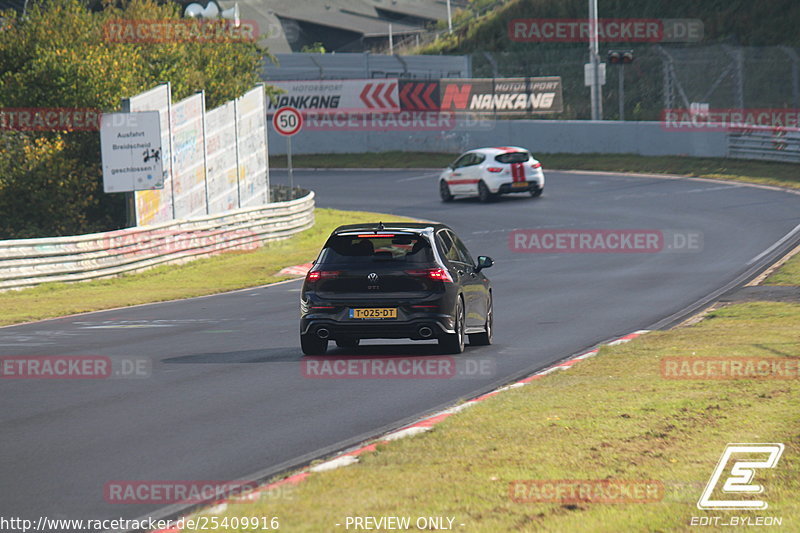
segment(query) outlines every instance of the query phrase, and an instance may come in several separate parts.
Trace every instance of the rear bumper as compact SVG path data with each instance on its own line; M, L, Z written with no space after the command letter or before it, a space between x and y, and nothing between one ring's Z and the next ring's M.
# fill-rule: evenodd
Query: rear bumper
M301 322L301 335L317 335L321 329L327 330L327 338L333 340L344 338L375 339L408 339L419 340L440 338L447 334L455 333L452 322L452 316L430 316L401 321L393 320L356 320L340 321L315 317L302 317ZM427 327L430 331L430 335L426 336L422 334Z
M524 182L526 186L515 186L515 184L510 183L506 183L499 186L496 192L499 194L517 193L522 192L527 192L537 190L542 187L536 182L530 182Z
M398 339L406 338L415 340L441 338L446 334L455 334L455 327L453 314L458 293L452 290L419 294L412 297L386 297L367 297L338 298L322 297L314 291L306 291L301 295L300 306L300 335L316 335L321 328L326 328L327 339L336 340L342 338L379 339ZM359 308L396 308L396 318L378 319L359 319L350 317L350 310ZM420 328L430 328L428 336L420 333Z
M540 169L539 172L527 179L525 187L512 187L513 181L512 176L504 174L497 177L493 177L483 180L486 182L490 192L502 194L518 192L526 192L532 190L543 189L545 181L543 172Z

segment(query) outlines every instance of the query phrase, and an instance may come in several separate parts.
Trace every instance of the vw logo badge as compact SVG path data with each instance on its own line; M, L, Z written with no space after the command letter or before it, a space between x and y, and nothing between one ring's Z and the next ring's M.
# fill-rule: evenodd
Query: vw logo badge
M377 273L373 273L375 272L368 274L367 279L368 277L369 282L374 283L372 284L377 283L378 279L378 277Z

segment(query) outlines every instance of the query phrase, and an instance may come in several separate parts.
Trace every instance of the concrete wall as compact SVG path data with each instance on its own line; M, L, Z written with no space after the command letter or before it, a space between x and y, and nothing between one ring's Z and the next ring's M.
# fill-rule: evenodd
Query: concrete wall
M452 129L440 131L316 131L306 128L292 138L293 154L356 153L394 151L425 152L456 152L483 146L521 145L537 153L632 153L642 155L683 155L713 157L726 157L728 152L727 132L721 131L666 131L660 122L568 121L533 120L502 120L459 125ZM286 140L269 128L270 155L286 154Z

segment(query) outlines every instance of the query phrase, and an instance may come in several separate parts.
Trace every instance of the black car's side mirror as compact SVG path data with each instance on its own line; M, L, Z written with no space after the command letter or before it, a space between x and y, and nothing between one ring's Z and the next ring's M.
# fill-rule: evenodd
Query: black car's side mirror
M480 271L481 270L493 266L494 262L490 257L486 256L479 256L478 258L476 270Z

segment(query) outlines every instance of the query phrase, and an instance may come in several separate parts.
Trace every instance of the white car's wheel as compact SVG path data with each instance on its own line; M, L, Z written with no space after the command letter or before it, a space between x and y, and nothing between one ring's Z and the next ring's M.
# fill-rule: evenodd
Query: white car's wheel
M480 201L484 203L491 201L496 195L490 192L490 191L484 182L481 180L478 184L478 196Z
M439 186L440 196L442 202L449 202L453 200L453 196L447 183L444 179L442 179Z

